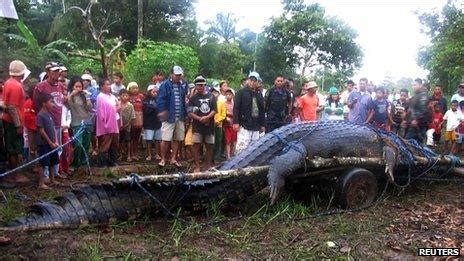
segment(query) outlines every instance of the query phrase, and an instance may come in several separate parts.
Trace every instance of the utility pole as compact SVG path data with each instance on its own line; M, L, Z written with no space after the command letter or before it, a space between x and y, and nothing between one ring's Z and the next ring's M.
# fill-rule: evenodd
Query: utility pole
M138 0L138 29L137 42L141 42L140 41L143 36L143 0Z
M256 54L257 50L258 38L258 33L256 33L255 39L254 54L253 70L254 71L256 71L256 58L257 60Z

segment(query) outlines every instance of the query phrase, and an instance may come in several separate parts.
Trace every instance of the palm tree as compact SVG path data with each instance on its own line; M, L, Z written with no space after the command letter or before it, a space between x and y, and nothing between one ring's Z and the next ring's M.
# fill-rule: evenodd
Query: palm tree
M210 25L210 27L207 32L212 35L216 36L223 39L226 43L229 43L235 39L237 35L235 28L238 19L233 16L232 14L228 13L226 14L222 13L218 13L216 16L216 20L214 21L210 21L206 22Z

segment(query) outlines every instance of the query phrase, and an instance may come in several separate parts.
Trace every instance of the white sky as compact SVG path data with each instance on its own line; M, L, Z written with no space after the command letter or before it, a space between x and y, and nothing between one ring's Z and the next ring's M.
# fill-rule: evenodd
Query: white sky
M367 77L375 83L379 83L388 75L396 80L403 76L412 78L421 77L425 78L427 73L418 66L416 62L417 53L420 47L428 42L427 37L420 32L420 25L414 11L421 11L440 10L447 0L335 0L311 1L305 0L309 3L319 2L326 10L327 15L339 17L356 30L359 35L357 41L364 51L363 66L354 77L355 81L361 77ZM237 25L237 31L248 28L256 32L261 32L263 26L268 24L271 17L279 16L283 10L280 0L198 0L195 6L198 22L203 28L205 20L214 20L216 14L220 12L230 12L240 19Z

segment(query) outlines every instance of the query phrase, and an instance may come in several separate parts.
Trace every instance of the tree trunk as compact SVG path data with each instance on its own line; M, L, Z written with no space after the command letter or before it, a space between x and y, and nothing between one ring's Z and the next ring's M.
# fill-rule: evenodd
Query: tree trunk
M138 0L138 35L137 40L139 43L143 36L143 0Z
M104 47L102 48L100 48L100 60L102 68L102 74L104 79L108 79L108 57L106 56L106 52Z

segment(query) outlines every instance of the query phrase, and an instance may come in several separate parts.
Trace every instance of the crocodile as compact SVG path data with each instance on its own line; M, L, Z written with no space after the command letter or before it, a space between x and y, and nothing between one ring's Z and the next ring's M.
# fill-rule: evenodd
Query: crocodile
M285 181L292 178L292 174L307 171L305 161L317 157L328 158L336 156L345 157L379 157L385 160L385 174L390 180L394 179L396 166L413 162L413 156L427 157L430 152L420 146L398 138L395 134L377 131L373 127L341 121L323 121L319 122L306 122L286 125L266 134L235 156L218 166L217 170L230 170L256 166L270 166L268 174L264 172L253 175L221 179L186 181L181 183L169 182L141 182L145 192L137 186L115 181L108 183L88 185L75 189L56 198L54 202L39 201L31 206L27 215L17 218L0 228L5 231L16 230L25 231L47 229L74 228L92 225L102 225L134 218L145 213L161 214L167 209L181 208L185 210L199 211L206 208L210 202L219 200L225 204L235 204L261 191L269 185L271 202L276 201L285 185Z

